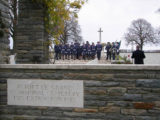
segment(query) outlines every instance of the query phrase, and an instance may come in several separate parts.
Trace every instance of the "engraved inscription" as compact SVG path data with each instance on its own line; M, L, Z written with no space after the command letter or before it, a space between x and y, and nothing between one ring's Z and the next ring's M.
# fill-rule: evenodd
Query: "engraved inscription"
M83 81L65 80L39 80L35 79L30 80L26 79L8 79L8 105L20 105L39 106L46 106L65 107L83 107Z

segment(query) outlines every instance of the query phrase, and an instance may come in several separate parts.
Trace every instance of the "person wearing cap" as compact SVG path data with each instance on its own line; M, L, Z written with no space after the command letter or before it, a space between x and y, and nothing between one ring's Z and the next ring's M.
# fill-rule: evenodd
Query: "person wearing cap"
M97 53L97 57L99 61L101 57L102 46L99 41L98 43L97 41L96 49Z
M145 55L143 51L139 49L141 48L137 45L136 48L136 52L135 50L132 54L132 58L134 59L134 63L137 64L144 64L143 58L144 60L145 56Z

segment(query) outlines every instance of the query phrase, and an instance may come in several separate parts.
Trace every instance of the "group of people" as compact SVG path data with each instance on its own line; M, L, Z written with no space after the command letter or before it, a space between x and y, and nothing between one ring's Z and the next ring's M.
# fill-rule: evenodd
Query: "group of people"
M88 41L85 43L84 43L81 45L78 43L77 42L73 43L73 42L70 44L63 44L55 45L54 49L55 53L55 56L56 60L60 59L64 60L65 59L71 60L69 59L77 60L75 59L83 60L81 59L86 60L95 59L96 53L97 55L97 57L99 61L101 57L102 45L101 46L100 42L97 42L96 46L93 41L92 45L91 43L90 45Z
M107 44L105 48L106 52L106 60L111 60L112 57L113 60L117 59L118 61L119 57L119 50L121 42L111 42L113 43L107 42Z
M60 59L64 60L66 59L71 60L69 59L77 60L75 59L84 60L88 60L95 59L96 54L99 61L101 58L102 44L101 46L100 42L97 42L96 46L93 41L91 45L87 40L85 44L84 42L81 46L78 42L77 44L77 42L69 44L63 44L55 45L54 49L55 53L55 56L56 60ZM119 59L119 50L121 42L111 42L113 43L107 42L107 45L105 46L106 54L106 60L111 60ZM135 58L135 64L144 64L143 61L143 60L145 57L144 52L139 49L139 46L137 46L136 49L137 50L133 52L132 57L134 60Z

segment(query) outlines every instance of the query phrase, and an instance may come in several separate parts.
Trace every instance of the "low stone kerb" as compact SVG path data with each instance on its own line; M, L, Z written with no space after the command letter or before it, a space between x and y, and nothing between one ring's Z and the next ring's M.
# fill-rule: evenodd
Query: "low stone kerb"
M115 65L101 64L97 65L95 64L91 65L93 64L86 65L88 64L75 64L77 65L73 64L64 65L56 64L57 65L49 64L18 64L14 65L0 64L0 68L7 69L98 69L119 70L160 70L160 65L124 65L126 64L120 65Z

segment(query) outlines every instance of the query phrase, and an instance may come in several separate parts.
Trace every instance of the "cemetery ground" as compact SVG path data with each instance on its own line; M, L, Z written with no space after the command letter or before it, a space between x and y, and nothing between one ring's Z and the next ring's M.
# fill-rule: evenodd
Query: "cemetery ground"
M55 64L111 64L111 61L110 60L106 60L106 53L102 52L101 56L101 60L99 60L96 58L93 60L72 60L74 59L66 60L68 59L62 60L63 59L57 60L55 62Z

